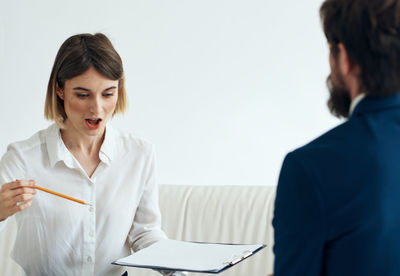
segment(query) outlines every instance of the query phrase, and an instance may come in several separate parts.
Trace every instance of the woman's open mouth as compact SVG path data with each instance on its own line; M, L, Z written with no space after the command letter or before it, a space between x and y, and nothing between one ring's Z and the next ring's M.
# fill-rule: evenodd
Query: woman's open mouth
M99 127L102 120L103 119L85 119L86 125L91 129L97 129Z

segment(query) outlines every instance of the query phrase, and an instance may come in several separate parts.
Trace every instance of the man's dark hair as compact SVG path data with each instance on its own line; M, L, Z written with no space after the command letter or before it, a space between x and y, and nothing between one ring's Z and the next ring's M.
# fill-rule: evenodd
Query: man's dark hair
M400 0L327 0L321 5L320 14L324 31L334 57L338 52L338 44L342 43L346 49L349 57L352 62L360 66L361 72L359 78L360 90L368 95L389 95L400 91Z

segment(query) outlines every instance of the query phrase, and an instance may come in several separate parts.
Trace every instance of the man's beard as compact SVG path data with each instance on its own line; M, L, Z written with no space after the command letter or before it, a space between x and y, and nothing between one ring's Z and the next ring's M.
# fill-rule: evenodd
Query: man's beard
M349 111L351 102L350 92L346 88L343 80L339 74L335 74L333 78L331 73L327 79L327 85L330 95L327 104L330 111L333 115L339 118L343 117L348 119L349 115Z

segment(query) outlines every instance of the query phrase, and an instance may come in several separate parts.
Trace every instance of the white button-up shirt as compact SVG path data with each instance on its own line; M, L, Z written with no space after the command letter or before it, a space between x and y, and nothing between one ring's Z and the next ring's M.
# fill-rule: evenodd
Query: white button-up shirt
M124 268L110 264L121 257L129 255L132 250L136 251L166 237L160 228L161 222L158 200L158 191L155 179L155 159L153 146L148 142L132 135L119 132L108 125L104 141L99 154L101 162L90 178L63 143L58 126L54 124L48 128L37 133L28 140L11 144L0 162L0 185L18 179L34 179L38 185L82 200L91 204L91 206L79 204L38 190L29 209L15 214L18 228L16 240L11 257L30 275L122 275ZM6 220L0 223L0 230L5 227Z

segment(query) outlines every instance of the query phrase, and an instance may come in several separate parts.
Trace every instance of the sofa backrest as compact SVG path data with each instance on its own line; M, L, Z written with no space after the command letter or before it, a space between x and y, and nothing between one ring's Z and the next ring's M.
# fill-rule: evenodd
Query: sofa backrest
M273 229L271 225L276 186L204 186L160 185L160 207L163 219L163 228L170 238L179 240L192 241L226 243L264 244L268 246L248 259L222 273L225 276L237 276L250 275L265 276L273 271L273 260L272 248L273 244Z

